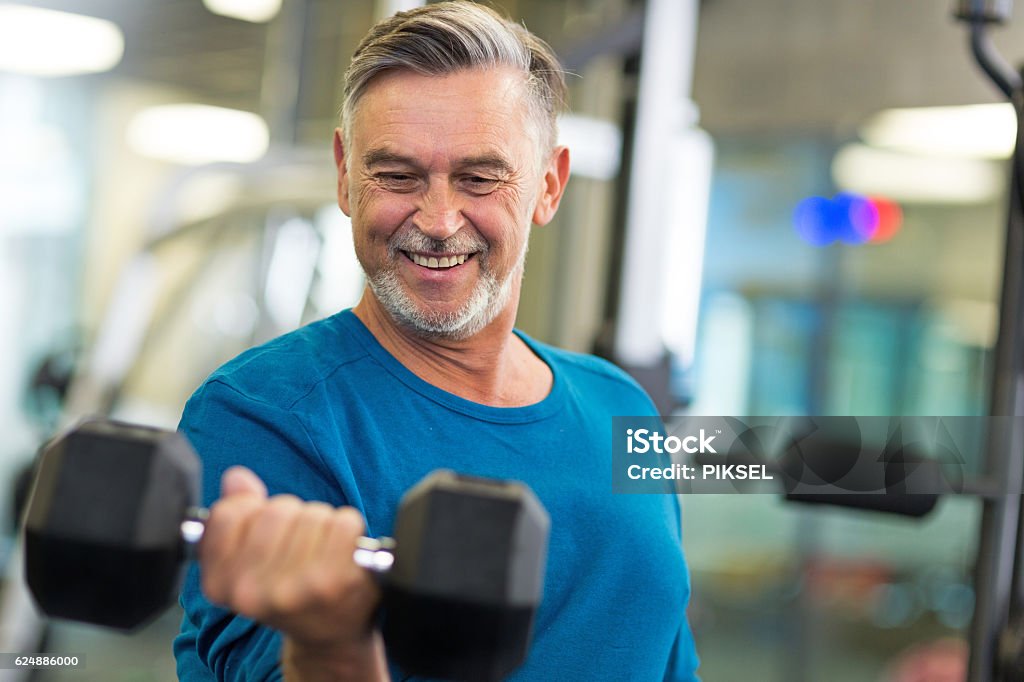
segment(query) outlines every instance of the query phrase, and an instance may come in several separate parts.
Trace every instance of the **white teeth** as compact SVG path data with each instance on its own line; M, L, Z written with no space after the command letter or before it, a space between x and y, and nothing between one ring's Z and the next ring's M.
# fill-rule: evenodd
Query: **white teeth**
M418 265L433 269L446 268L463 264L467 259L469 255L463 254L455 256L437 258L435 257L425 257L415 253L408 253L409 257Z

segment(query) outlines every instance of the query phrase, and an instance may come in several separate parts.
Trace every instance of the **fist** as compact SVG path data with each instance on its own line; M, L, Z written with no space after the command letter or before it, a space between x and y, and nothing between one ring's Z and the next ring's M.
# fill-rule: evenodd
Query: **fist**
M269 497L262 481L248 469L236 466L223 474L221 499L213 505L199 549L202 588L208 599L234 612L281 631L296 644L319 649L343 648L366 640L373 632L373 616L381 598L374 579L352 560L357 540L366 531L361 514L352 507L335 508L319 502L304 502L291 494Z

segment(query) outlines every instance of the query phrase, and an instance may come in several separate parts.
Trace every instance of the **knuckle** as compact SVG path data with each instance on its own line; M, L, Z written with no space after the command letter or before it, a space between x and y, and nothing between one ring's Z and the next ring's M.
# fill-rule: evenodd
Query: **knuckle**
M324 528L329 524L333 513L333 509L327 505L320 503L308 503L304 504L299 517L299 521L305 528Z
M325 518L334 512L335 508L323 502L317 501L310 501L304 503L303 507L304 513L310 514L319 518Z
M361 513L356 509L352 507L343 507L333 511L333 519L338 528L354 539L358 536L363 534L365 530L365 524Z
M221 535L233 530L248 520L258 510L260 503L256 500L231 498L217 501L211 506L209 516L206 522L207 534Z
M221 500L214 503L209 510L209 516L206 522L207 530L216 530L226 528L231 526L235 523L239 516L240 507L231 500Z
M298 497L292 494L285 493L276 495L268 499L269 505L286 509L294 509L302 506L303 504L302 500Z
M274 523L281 523L290 521L298 514L301 508L301 501L296 497L289 495L280 495L269 499L260 511L259 516L259 521L261 524Z

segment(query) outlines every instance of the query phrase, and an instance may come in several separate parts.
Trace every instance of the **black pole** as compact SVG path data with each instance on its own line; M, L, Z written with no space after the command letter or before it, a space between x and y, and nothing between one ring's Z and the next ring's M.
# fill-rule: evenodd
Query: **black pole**
M1011 603L1015 612L1021 608L1019 568L1022 544L1018 540L1022 530L1020 500L1008 495L986 498L983 503L982 520L974 579L976 601L971 633L969 680L1009 679L1002 674L998 646L1010 622ZM1020 416L1023 406L1021 357L1024 352L1021 336L1021 324L1024 319L1024 293L1021 273L1024 262L1024 222L1021 215L1019 158L1022 147L1019 143L1014 152L1014 166L1006 235L999 329L994 357L991 385L990 414L994 416ZM988 445L986 475L1010 482L1010 489L1018 488L1024 473L1024 443L1019 428L994 429Z
M1018 120L1017 142L1013 154L1000 303L999 326L991 378L989 413L993 416L1019 416L1024 413L1024 260L1024 205L1021 194L1023 154L1021 117L1022 77L1005 64L989 40L987 26L1008 20L1010 9L1008 1L963 0L958 6L957 17L970 23L970 49L982 70L1015 106ZM968 679L973 682L1019 679L1008 656L1017 650L1020 638L1013 635L1023 605L1024 527L1021 523L1022 501L1019 495L1006 494L984 499L974 579L975 607L971 628ZM990 477L1007 481L1011 492L1018 492L1024 475L1024 434L1015 426L1009 429L991 429L984 471Z

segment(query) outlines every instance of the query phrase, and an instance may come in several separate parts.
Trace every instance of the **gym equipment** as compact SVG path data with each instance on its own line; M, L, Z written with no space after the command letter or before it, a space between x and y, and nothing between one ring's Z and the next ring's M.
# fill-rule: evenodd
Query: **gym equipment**
M987 474L1011 482L1010 494L985 499L974 575L976 600L970 633L970 656L967 677L972 680L994 680L998 682L1024 679L1024 499L1021 495L1021 481L1024 476L1024 433L1017 431L990 443L986 465ZM1024 376L1024 314L1024 148L1024 80L1020 71L1007 64L996 49L988 31L992 25L1005 23L1011 16L1012 0L958 0L955 15L969 28L969 46L977 64L994 85L1013 105L1017 119L1017 134L1011 160L998 333L995 346L989 407L990 415L1024 415L1024 401L1020 389Z
M177 598L185 559L191 558L203 534L206 511L198 508L200 472L198 458L181 433L108 421L87 421L50 442L43 450L25 520L25 565L28 585L44 614L129 631L152 619ZM526 659L534 616L541 597L549 524L547 513L532 492L523 484L464 476L443 470L432 473L406 493L397 514L394 539L361 538L353 557L359 565L383 577L383 635L390 655L408 673L451 679L488 680L504 677Z

